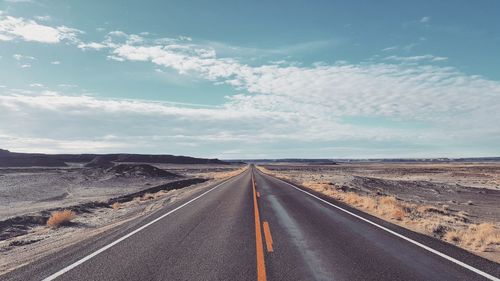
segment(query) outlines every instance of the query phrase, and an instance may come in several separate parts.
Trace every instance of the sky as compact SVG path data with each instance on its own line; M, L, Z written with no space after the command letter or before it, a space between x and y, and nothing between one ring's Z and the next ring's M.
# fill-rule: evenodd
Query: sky
M345 158L466 157L500 156L500 2L493 0L471 1L347 1L86 1L0 0L0 148L23 152L64 153L108 153L117 152L185 155L228 159L263 158Z

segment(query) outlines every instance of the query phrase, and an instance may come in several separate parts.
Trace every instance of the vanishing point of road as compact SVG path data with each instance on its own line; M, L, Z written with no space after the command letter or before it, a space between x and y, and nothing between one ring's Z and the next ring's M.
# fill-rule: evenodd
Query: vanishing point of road
M79 243L1 276L0 280L222 280L427 280L499 280L500 266L442 241L412 232L359 211L334 200L296 186L260 172L252 165L242 173L217 185L209 186L188 198L174 203L149 216L131 222Z

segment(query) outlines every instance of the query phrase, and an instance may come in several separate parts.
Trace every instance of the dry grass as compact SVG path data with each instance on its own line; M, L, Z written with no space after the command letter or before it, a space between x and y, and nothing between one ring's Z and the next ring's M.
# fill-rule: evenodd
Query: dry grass
M377 209L382 216L386 216L400 221L409 214L406 212L412 208L410 206L398 201L395 196L385 196L378 199Z
M141 201L152 200L150 199L155 199L155 195L151 193L146 193L141 197Z
M57 228L61 226L66 225L73 219L77 216L76 215L73 211L69 210L62 210L64 211L59 211L53 212L47 222L47 226L51 227L52 228Z
M420 206L397 200L397 197L389 196L375 197L367 195L359 195L353 192L347 192L343 194L337 194L333 197L362 210L385 219L393 220L398 224L424 233L473 251L489 251L493 249L498 249L500 245L500 230L494 223L467 224L467 215L464 211L454 214L449 211L449 207L444 205L440 208L428 205L422 205Z
M500 251L500 226L492 223L486 223L474 224L470 223L467 212L452 212L446 204L439 207L430 205L421 205L399 200L394 196L384 196L369 194L360 194L343 190L338 186L328 183L320 182L321 178L309 178L311 179L301 181L302 185L336 199L368 213L387 220L399 225L443 240L474 252L483 252L488 251L495 252ZM294 181L288 174L283 174L279 172L271 171L262 167L257 167L263 172Z
M273 174L273 171L270 170L264 167L260 166L257 166L255 167L264 173L269 174Z
M247 167L246 166L244 167L230 171L218 172L210 173L209 176L214 179L216 179L216 180L229 178L237 175L244 171Z
M158 192L152 193L146 193L142 196L141 197L137 197L137 199L139 202L151 200L160 198L169 193L167 192L169 191L163 190Z
M482 251L488 251L490 246L500 245L500 231L494 224L490 223L482 223L480 224L474 224L465 229L448 231L444 236L444 239L449 242L469 248Z
M116 202L111 205L112 209L117 210L121 208L122 208L122 204L118 202Z

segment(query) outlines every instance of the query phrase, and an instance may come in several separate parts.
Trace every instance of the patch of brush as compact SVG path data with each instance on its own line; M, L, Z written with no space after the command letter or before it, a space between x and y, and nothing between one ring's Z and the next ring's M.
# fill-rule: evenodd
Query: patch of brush
M101 208L110 208L109 204L105 202L99 202L89 202L62 208L55 208L42 211L36 214L32 214L13 217L2 221L0 221L0 241L27 234L30 228L37 226L46 225L47 221L50 217L52 213L56 211L69 210L74 212L77 214L87 213L91 213L94 209Z

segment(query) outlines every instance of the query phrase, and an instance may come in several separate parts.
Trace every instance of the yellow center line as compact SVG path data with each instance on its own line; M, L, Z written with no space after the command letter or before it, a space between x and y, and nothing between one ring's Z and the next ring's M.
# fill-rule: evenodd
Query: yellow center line
M267 249L268 252L273 252L273 242L271 232L269 227L269 223L266 221L263 222L263 227L264 233Z
M261 229L260 220L260 216L258 206L256 193L255 182L253 172L252 177L253 198L254 204L255 220L256 248L257 270L257 281L266 281L267 279L266 274L263 245Z

